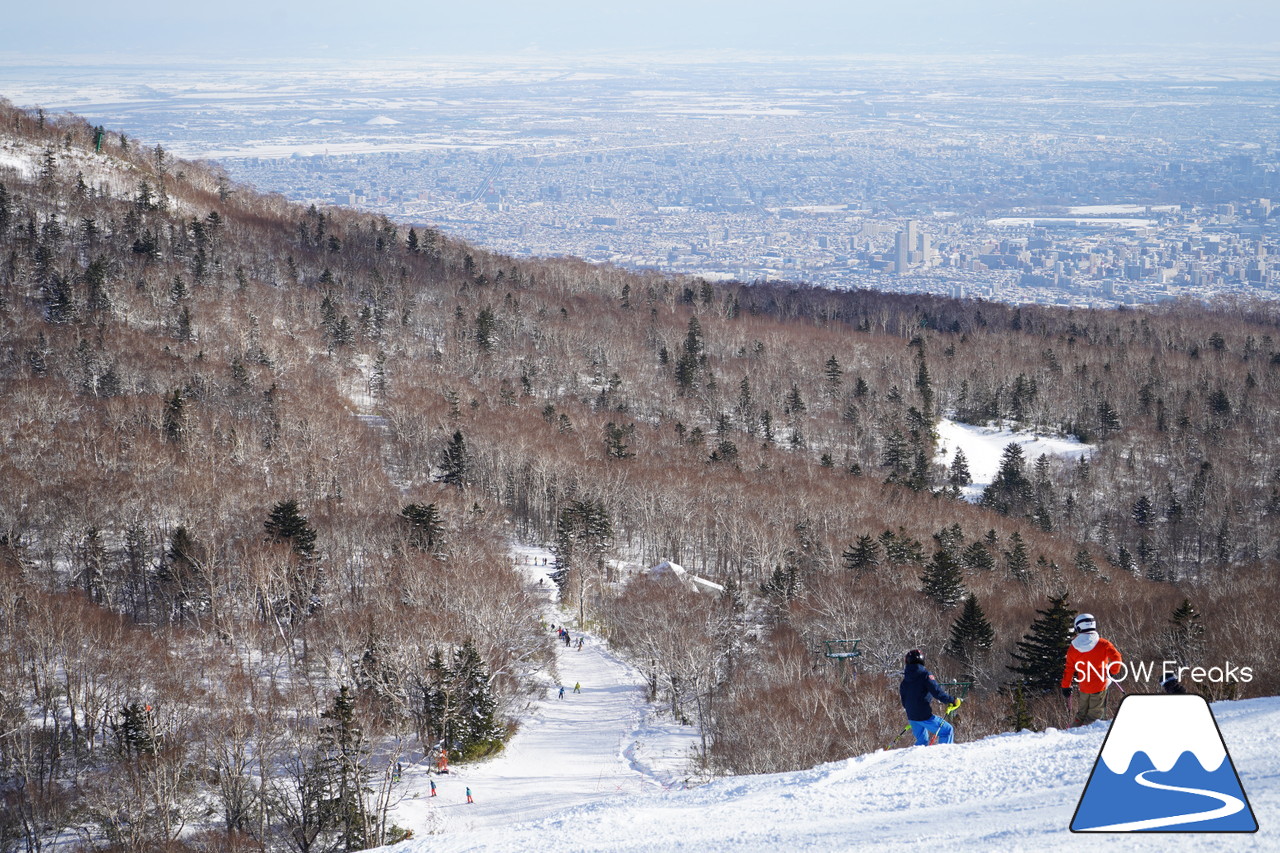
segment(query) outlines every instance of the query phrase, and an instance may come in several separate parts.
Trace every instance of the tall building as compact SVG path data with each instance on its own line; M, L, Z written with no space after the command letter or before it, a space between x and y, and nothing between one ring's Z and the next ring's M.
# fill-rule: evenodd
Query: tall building
M909 268L920 263L927 263L931 252L928 236L923 234L919 229L918 223L914 220L908 220L904 229L897 233L895 244L895 274L904 276Z

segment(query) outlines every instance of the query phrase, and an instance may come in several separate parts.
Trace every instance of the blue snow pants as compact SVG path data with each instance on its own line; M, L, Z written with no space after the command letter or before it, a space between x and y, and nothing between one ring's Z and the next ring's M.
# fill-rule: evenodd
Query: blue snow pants
M938 735L936 743L952 743L954 730L952 725L940 717L936 715L925 721L909 721L914 735L916 745L928 745L934 734Z

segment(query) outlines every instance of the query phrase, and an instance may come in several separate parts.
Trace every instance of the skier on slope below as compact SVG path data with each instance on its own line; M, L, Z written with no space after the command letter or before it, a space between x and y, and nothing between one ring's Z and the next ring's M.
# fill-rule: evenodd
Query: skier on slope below
M1074 626L1077 633L1067 650L1065 667L1061 685L1063 695L1070 700L1072 683L1078 681L1080 694L1073 725L1077 726L1086 725L1102 718L1106 709L1106 692L1109 685L1122 666L1122 656L1113 644L1099 636L1096 621L1092 614L1082 613L1075 618Z
M952 697L941 688L932 674L925 668L923 654L918 648L906 653L903 677L900 686L900 697L917 745L927 745L932 742L943 743L952 743L954 730L950 723L934 714L930 702L930 697L947 704L949 713L960 705L960 701Z

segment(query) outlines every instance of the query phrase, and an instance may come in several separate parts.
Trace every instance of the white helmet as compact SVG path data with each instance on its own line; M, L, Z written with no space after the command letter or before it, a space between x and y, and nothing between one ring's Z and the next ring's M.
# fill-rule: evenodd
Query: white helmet
M1093 615L1088 613L1081 613L1075 617L1074 624L1075 631L1078 633L1093 631L1097 631L1096 621Z

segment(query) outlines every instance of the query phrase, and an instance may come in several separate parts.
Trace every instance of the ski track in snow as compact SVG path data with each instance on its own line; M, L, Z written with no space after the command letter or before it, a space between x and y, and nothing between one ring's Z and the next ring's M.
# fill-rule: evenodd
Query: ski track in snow
M564 810L624 796L644 796L662 792L669 785L657 768L651 768L642 756L640 738L651 731L644 726L648 707L642 675L610 653L594 635L570 629L574 645L567 646L556 640L557 666L561 682L547 685L547 697L534 701L519 730L500 754L484 762L451 766L448 774L435 775L424 765L406 769L403 777L410 794L393 812L392 819L428 843L425 848L399 847L394 849L471 850L475 835L499 832L514 823L544 820ZM546 576L555 561L546 550L522 548L514 552L536 589L545 592L548 626L564 621L553 601L555 586ZM429 797L429 777L436 780L438 797ZM523 565L526 557L540 562L545 556L548 566ZM465 788L471 788L475 803L465 802ZM575 648L579 636L585 638L582 650ZM565 687L564 699L557 698L560 685ZM581 693L574 693L574 685L581 683Z

